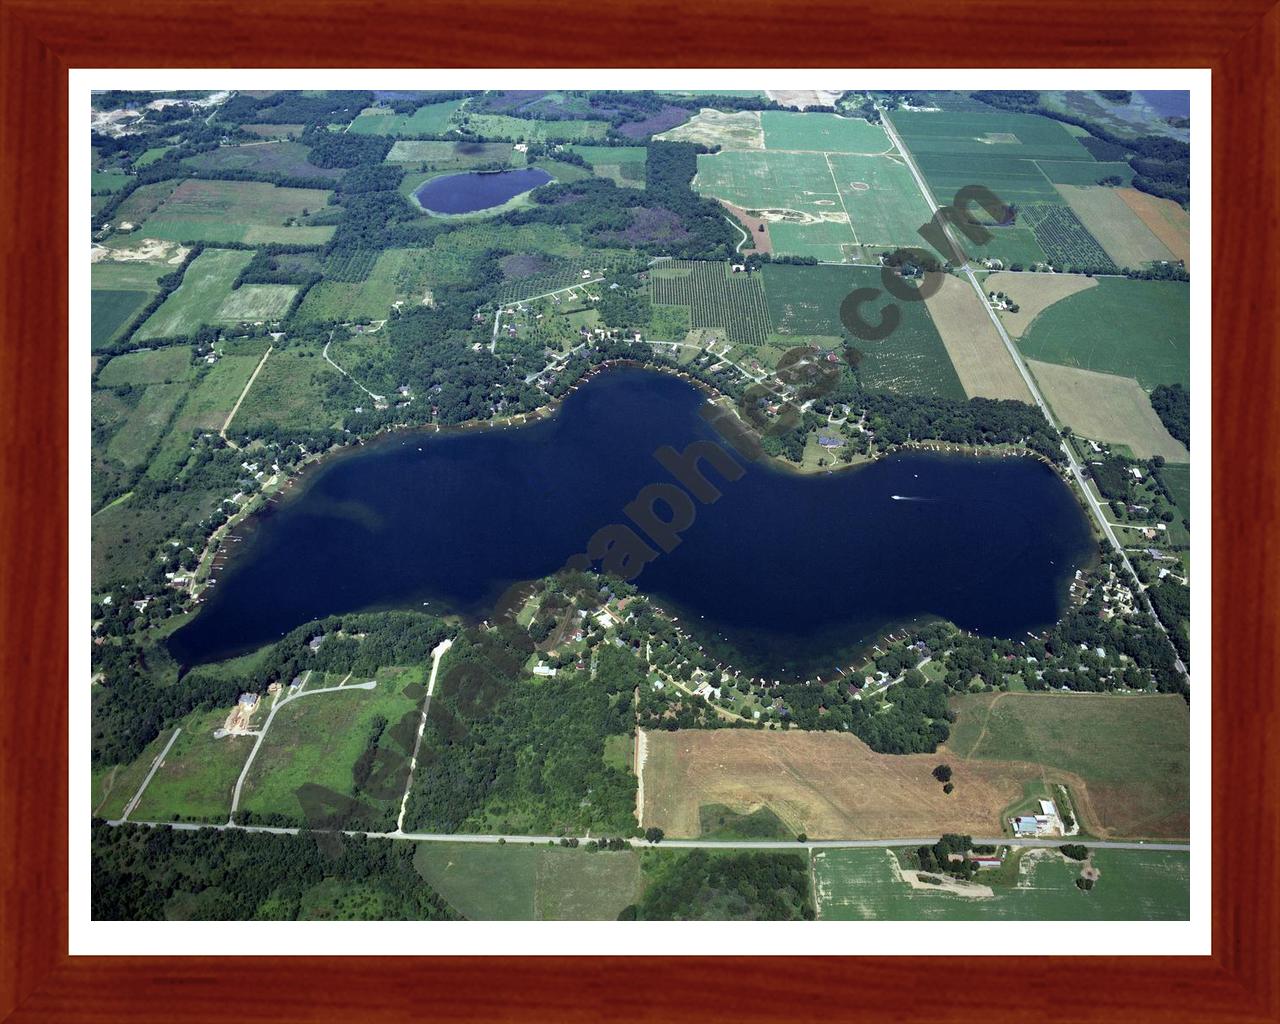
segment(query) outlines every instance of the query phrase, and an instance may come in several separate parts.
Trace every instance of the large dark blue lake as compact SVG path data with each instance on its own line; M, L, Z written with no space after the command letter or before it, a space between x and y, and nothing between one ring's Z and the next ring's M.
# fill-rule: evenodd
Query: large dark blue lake
M220 659L272 640L298 625L324 615L377 607L408 607L483 617L510 583L556 572L602 526L627 521L623 509L645 485L674 480L653 455L664 444L681 451L694 441L718 438L699 413L703 395L674 376L621 367L601 374L568 398L556 416L529 426L457 434L397 433L321 464L294 494L254 521L196 619L173 635L170 648L184 665ZM1019 637L1053 623L1063 610L1068 582L1095 549L1083 512L1064 483L1040 461L912 453L829 475L803 476L736 458L746 472L732 483L706 471L723 496L702 506L676 548L647 565L635 582L742 669L775 677L828 673L888 626L937 615L979 633Z
M516 196L551 181L553 176L538 168L492 172L469 172L436 177L426 182L415 191L415 198L425 210L440 214L459 214L475 212L501 205Z

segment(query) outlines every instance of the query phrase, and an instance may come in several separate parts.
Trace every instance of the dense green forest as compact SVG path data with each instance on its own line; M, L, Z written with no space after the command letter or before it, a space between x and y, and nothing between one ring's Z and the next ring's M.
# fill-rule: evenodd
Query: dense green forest
M532 650L532 640L524 630L509 623L501 628L465 632L450 652L431 705L405 823L406 830L430 832L503 831L538 833L629 833L634 829L635 777L629 772L604 763L605 737L632 732L634 717L630 676L608 672L593 681L589 669L566 670L551 678L521 678L521 669Z
M446 920L458 917L413 869L413 843L340 836L280 835L206 829L190 831L132 825L114 827L95 821L92 833L92 916L94 920L324 920Z
M699 849L687 852L651 851L644 855L648 884L639 904L624 909L619 920L812 920L815 914L806 854L785 852L720 853Z

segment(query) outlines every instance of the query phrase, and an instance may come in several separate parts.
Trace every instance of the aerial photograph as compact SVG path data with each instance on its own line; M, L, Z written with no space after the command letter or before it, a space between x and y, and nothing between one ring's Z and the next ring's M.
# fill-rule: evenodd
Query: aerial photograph
M71 169L91 190L89 333L89 385L90 619L89 731L88 820L93 921L1189 921L1191 910L1191 112L1189 92L1096 90L209 90L93 92L90 165Z

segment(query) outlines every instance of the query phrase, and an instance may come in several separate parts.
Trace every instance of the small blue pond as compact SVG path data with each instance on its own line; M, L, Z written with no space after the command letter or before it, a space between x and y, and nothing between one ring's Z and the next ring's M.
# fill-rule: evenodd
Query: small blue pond
M461 214L479 211L502 205L514 197L553 180L551 174L536 168L493 172L470 172L437 177L426 182L416 190L415 195L421 206L430 212L441 214Z

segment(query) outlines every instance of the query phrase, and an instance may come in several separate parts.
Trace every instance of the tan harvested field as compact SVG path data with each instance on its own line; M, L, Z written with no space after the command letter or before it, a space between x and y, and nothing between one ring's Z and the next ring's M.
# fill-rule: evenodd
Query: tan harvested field
M1142 264L1155 261L1167 261L1175 258L1169 249L1119 195L1117 189L1099 186L1084 187L1061 184L1055 186L1085 226L1095 237L1118 267L1139 268Z
M659 826L671 838L698 837L701 805L719 804L745 814L766 806L792 830L816 838L917 838L945 833L1001 834L1001 812L1022 799L1025 785L1043 779L1076 788L1084 785L1077 775L1024 762L976 761L952 765L955 791L948 796L930 773L942 759L937 754L893 755L876 754L860 740L844 732L716 730L651 731L647 732L642 826Z
M720 146L725 150L751 149L764 150L764 137L759 111L745 111L733 113L725 113L709 108L704 108L688 122L653 137L659 140L701 143L708 146Z
M1014 399L1030 403L1032 399L1028 389L981 301L967 281L947 274L938 291L924 300L967 396L1000 399Z
M718 200L741 225L743 229L749 231L755 242L755 252L762 253L771 253L773 249L769 229L769 221L761 216L752 217L746 210L722 200ZM761 226L765 227L763 231L756 230Z
M1005 292L1019 307L1018 312L1000 311L999 315L1009 335L1019 339L1043 310L1064 298L1097 285L1097 279L1076 274L1019 273L999 272L987 277L983 283L985 292Z
M1190 222L1188 213L1176 202L1128 188L1117 189L1117 194L1165 245L1177 259L1183 260L1186 266L1190 268Z
M1058 420L1083 437L1105 442L1128 445L1137 457L1144 458L1160 455L1170 462L1189 463L1189 453L1185 446L1171 436L1151 406L1148 394L1135 379L1043 362L1028 360L1028 365Z

